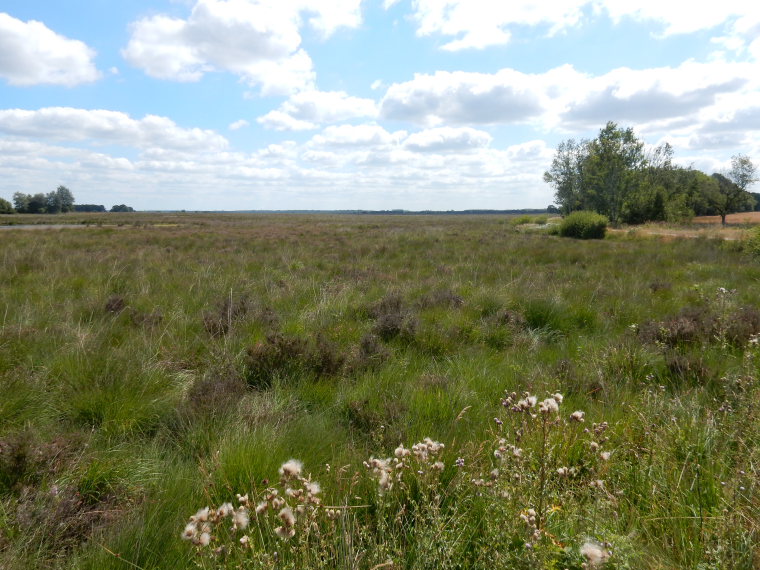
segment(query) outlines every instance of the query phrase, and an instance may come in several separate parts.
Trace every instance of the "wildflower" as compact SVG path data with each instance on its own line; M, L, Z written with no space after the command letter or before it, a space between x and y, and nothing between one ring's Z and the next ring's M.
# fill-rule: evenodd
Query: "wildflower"
M403 444L400 444L396 449L394 453L394 455L398 458L402 458L411 455L411 450L408 449L403 446Z
M275 528L275 534L283 540L287 540L291 538L295 535L295 529L291 527L280 526Z
M279 473L282 479L286 480L300 477L302 470L302 463L299 461L294 459L290 459L281 466L279 470Z
M569 469L566 467L561 467L556 470L557 474L561 477L567 477L569 474Z
M601 566L609 559L609 552L600 545L590 542L586 542L581 548L581 553L588 562L589 567L594 568Z
M304 485L307 492L311 495L316 495L320 493L321 492L321 488L318 482L314 482L310 481Z
M611 453L612 452L607 451L599 453L602 460L607 461L610 459Z
M205 508L198 510L195 515L190 517L191 522L204 522L208 520L210 510L209 507L205 507Z
M240 544L245 547L249 545L249 538L246 534L239 539Z
M553 398L547 398L539 404L539 411L544 414L554 413L558 413L559 409L558 402Z
M336 509L327 509L326 514L329 520L335 520L340 516L340 512Z
M236 530L240 530L244 529L248 526L249 522L249 517L248 510L244 506L240 506L234 513L233 518L233 528Z
M260 515L266 511L268 507L268 503L266 501L262 501L256 506L255 511L256 515Z
M228 502L221 505L217 510L217 517L221 519L226 517L231 516L234 511L234 509L231 503Z
M204 532L198 537L197 542L197 544L201 546L208 546L211 540L211 536L209 532Z
M494 480L498 479L500 473L498 468L494 468L490 473L490 476L492 480Z
M593 452L597 451L600 447L599 443L593 441L591 442L590 443L590 447Z
M570 420L576 422L580 423L584 422L584 420L585 412L581 411L574 411L570 416Z
M497 417L494 418L495 423L499 426L503 425L503 421Z
M432 466L432 469L438 471L443 471L444 469L444 463L440 461L436 461Z
M289 507L285 507L280 511L278 515L285 525L285 526L290 527L294 526L295 522L295 517L292 511Z
M562 404L563 400L564 399L562 394L560 393L556 393L552 396L556 403L558 404Z
M183 540L193 540L193 541L197 538L198 532L196 524L193 522L189 522L186 526L181 536Z
M465 461L464 458L458 457L455 463L457 467L462 467L465 465Z
M243 495L237 494L236 495L237 499L239 503L243 505L248 506L249 500L248 494Z

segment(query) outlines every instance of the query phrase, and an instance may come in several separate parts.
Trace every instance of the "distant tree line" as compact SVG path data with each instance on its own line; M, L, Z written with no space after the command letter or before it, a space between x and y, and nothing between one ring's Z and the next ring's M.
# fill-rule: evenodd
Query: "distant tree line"
M105 206L93 204L76 204L72 193L66 186L59 186L56 190L49 193L25 194L21 192L14 193L12 203L0 197L0 214L10 214L14 213L29 214L54 214L70 212L106 212ZM112 206L109 212L135 212L132 207L122 204Z
M544 175L544 180L555 187L555 201L563 215L578 210L594 211L607 216L613 224L625 223L636 224L651 221L684 221L696 215L720 215L723 225L729 213L752 210L758 202L747 190L757 180L755 167L749 157L742 155L732 157L730 170L725 173L706 174L694 169L673 165L673 148L667 143L645 152L644 143L636 138L631 128L623 129L609 121L594 140L566 140L559 144L550 168Z

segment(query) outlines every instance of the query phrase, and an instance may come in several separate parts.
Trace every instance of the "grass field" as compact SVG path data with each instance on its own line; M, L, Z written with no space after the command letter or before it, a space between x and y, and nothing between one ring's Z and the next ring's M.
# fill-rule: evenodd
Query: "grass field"
M56 216L51 223L88 223L86 229L0 230L0 568L148 569L153 568L751 568L760 566L760 382L760 267L737 240L667 238L626 231L591 242L552 237L538 222L497 216L357 216L174 214ZM16 223L48 221L46 217L14 216Z

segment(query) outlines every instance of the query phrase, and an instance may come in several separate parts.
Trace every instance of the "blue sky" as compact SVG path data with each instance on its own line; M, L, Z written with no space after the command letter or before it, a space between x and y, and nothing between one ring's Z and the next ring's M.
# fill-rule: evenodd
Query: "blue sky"
M690 2L565 0L495 2L491 0L107 0L34 1L4 0L0 7L0 196L9 200L14 192L47 192L64 183L81 203L128 204L138 209L444 209L544 207L552 201L552 189L541 180L559 141L593 136L609 119L633 128L647 144L672 143L679 163L711 172L726 168L732 155L742 153L760 162L760 9L743 0L730 0L697 7Z

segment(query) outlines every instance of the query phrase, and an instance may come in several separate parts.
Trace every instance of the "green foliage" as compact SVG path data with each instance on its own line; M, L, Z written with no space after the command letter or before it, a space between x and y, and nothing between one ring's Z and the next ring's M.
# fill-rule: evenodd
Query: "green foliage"
M756 226L749 231L749 236L746 240L744 244L744 249L751 255L756 259L760 259L760 226Z
M560 224L559 229L559 235L563 237L570 237L580 239L603 239L605 235L608 222L610 221L604 216L590 211L575 211L565 217Z
M641 238L620 233L592 244L518 230L496 216L389 217L108 213L66 217L95 221L79 231L5 231L0 268L0 294L5 308L0 329L0 567L111 570L127 568L411 568L582 568L591 551L609 557L608 568L749 568L756 567L760 464L760 367L760 301L756 267L743 252L714 240ZM249 526L235 531L229 514L214 521L207 548L181 539L182 530L199 508L241 504L235 493L248 494ZM303 480L281 482L278 468L292 457L304 461L300 478L320 482L319 507L298 510ZM266 489L273 489L295 512L295 535L284 541L276 532L285 522ZM428 437L447 444L427 458L395 450ZM669 181L652 177L652 185L668 196ZM94 226L100 219L125 224L119 230ZM698 177L674 169L672 176L699 182ZM575 410L586 412L584 422L570 420ZM268 505L260 517L252 512L262 501ZM253 549L239 543L244 533Z
M74 197L70 190L64 186L59 186L56 190L51 192L46 195L41 193L30 195L19 192L16 192L13 197L15 209L18 213L31 214L39 214L43 213L56 214L74 211Z
M124 205L125 204L122 204L118 205L114 205L110 210L110 212L116 212L129 213L134 212L134 208Z
M607 216L614 225L621 222L636 224L652 221L683 222L696 215L721 215L724 225L726 214L753 208L755 202L746 188L757 181L756 170L748 156L740 155L732 157L732 167L727 176L716 174L710 177L698 171L673 166L673 148L667 142L645 154L643 142L638 140L631 129L623 129L609 121L595 139L576 142L573 138L560 143L550 168L544 175L544 180L555 187L555 198L563 215L578 210L590 210Z
M8 201L2 198L0 198L0 214L11 214L15 212L13 205Z

